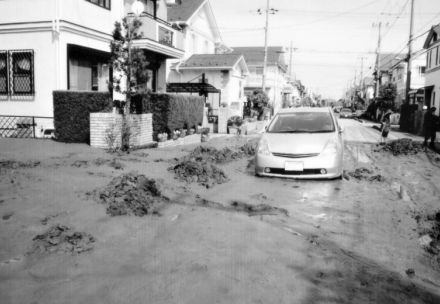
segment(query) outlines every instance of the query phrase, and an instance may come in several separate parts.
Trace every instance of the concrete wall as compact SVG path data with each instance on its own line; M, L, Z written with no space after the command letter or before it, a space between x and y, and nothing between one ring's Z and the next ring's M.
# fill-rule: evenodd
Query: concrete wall
M426 86L434 86L431 96L431 102L430 100L431 106L437 107L436 115L439 115L440 111L440 43L438 43L429 48L427 54L427 62L425 78ZM437 52L439 53L437 58ZM436 63L436 59L438 60Z
M110 133L114 136L115 140L113 148L121 146L121 141L122 115L110 113L90 113L90 146L98 148L110 148L108 138ZM147 145L153 142L152 114L143 114L137 115L133 114L129 116L129 126L131 127L130 146L134 147Z

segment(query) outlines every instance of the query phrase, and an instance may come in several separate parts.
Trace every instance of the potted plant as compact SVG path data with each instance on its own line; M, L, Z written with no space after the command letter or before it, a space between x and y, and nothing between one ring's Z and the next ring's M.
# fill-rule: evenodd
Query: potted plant
M180 130L175 130L173 133L173 140L177 140L180 136L180 132L181 134Z
M182 129L180 132L180 137L183 138L186 136L187 129L186 131L186 129Z
M233 116L229 118L227 123L228 129L229 134L240 134L240 127L242 126L243 122L243 121L242 117L238 116Z
M189 133L187 134L191 135L195 134L195 129L194 128L190 128L189 131Z

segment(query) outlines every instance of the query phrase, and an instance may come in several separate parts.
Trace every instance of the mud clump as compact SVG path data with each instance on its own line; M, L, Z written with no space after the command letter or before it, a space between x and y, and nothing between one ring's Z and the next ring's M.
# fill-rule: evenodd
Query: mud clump
M373 171L366 168L358 168L353 171L349 172L344 172L343 177L348 180L349 178L346 177L350 177L359 180L375 181L382 182L385 180L383 176L379 174L375 175Z
M283 215L287 216L289 215L287 210L283 208L274 207L267 204L260 204L256 205L250 204L244 202L236 201L231 202L231 206L234 210L248 213L250 215L248 216L263 215Z
M221 184L226 182L229 180L225 173L220 169L211 163L204 161L184 160L169 169L175 172L176 178L189 183L197 182L199 184L208 188L212 187L216 184Z
M138 175L131 173L114 178L105 189L99 192L99 201L107 205L106 213L112 216L127 215L143 216L149 214L154 214L158 215L161 208L169 201L166 197L162 196L161 192L155 180L146 178L144 175Z
M437 255L440 254L440 211L436 211L438 212L431 214L427 216L427 220L429 228L426 231L432 241L430 242L429 246L424 247L429 253Z
M30 168L34 168L40 165L40 161L29 161L23 162L19 161L7 160L0 160L0 170L3 169L15 169Z
M377 150L378 151L382 151L380 150L392 152L391 153L395 156L402 155L412 155L416 154L425 150L422 143L420 142L414 142L413 140L405 138L404 138L396 140L392 141L391 141L382 146L381 149Z
M84 232L79 232L73 231L70 227L62 225L55 225L50 227L47 231L42 234L38 235L33 238L34 243L30 253L48 253L61 252L75 254L80 254L92 250L95 239L92 235Z
M214 162L212 163L222 164L226 163L242 158L243 154L239 151L234 151L226 147L222 149L218 150L215 147L199 146L193 150L186 159L197 161Z

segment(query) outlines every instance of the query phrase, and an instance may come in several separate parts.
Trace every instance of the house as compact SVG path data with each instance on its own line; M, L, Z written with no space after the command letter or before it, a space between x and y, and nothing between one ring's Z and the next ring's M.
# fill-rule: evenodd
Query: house
M206 102L212 106L212 113L210 113L216 124L219 117L219 112L221 107L227 110L226 119L234 115L242 116L244 103L246 102L246 98L244 94L244 87L246 76L250 73L243 56L239 54L194 54L186 60L173 66L169 76L170 81L167 86L167 91L170 92L196 94L204 94L206 97ZM219 132L225 131L219 122Z
M275 113L283 107L283 101L285 101L285 89L287 85L287 67L284 54L286 53L283 47L278 46L276 47L268 47L267 54L266 87L266 92L269 97ZM262 85L264 65L264 60L265 54L264 47L233 47L232 54L242 54L249 68L249 76L246 81L245 88L245 93L250 94L256 89L262 90Z
M432 27L426 39L424 44L424 48L426 51L426 62L425 85L424 90L425 104L428 108L431 107L437 107L436 115L439 115L440 107L440 24Z
M373 74L374 78L379 81L379 86L380 86L389 82L392 80L392 74L391 69L395 64L399 62L403 59L402 55L394 53L382 53L378 55L379 57L379 72L378 74L376 69Z
M168 17L167 21L176 27L182 29L184 40L184 51L185 49L184 60L195 54L207 54L222 53L229 49L224 44L209 0L167 0Z
M396 94L395 105L398 110L405 101L406 99L407 64L406 59L400 59L395 63L391 66L390 71L391 77L390 82L396 86ZM415 92L419 89L425 87L425 78L426 56L426 52L420 52L413 56L412 63L411 75L410 90ZM413 101L409 103L415 103L414 99Z
M96 91L108 91L112 78L112 69L109 63L110 55L110 43L115 22L128 15L133 17L131 6L135 0L4 0L0 2L1 21L0 26L0 113L5 116L40 117L49 117L43 121L36 120L37 130L53 128L53 112L52 91L57 90ZM142 38L133 42L133 46L143 49L150 62L151 77L147 86L154 91L166 88L166 60L170 58L180 58L184 56L182 31L171 26L167 21L167 9L165 0L144 1L145 10L139 18L143 22L140 30L143 34Z

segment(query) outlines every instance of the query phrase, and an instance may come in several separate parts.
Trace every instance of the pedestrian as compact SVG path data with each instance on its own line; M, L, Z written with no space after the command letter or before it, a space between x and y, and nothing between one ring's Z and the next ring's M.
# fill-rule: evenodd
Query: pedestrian
M380 143L382 144L386 144L386 140L389 133L391 127L391 123L390 119L391 111L387 111L387 112L384 116L381 122L382 122L381 137Z
M430 139L430 147L434 149L435 148L434 144L436 136L437 128L438 130L439 118L434 114L436 110L436 107L432 107L425 113L424 117L423 128L424 138L424 142L423 144L426 148L428 144L428 140Z

